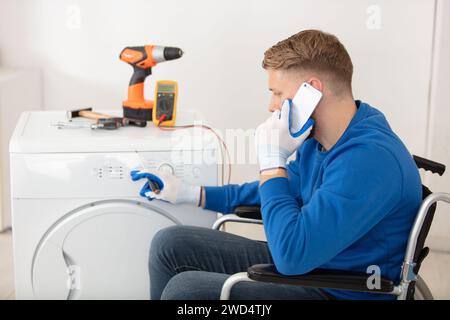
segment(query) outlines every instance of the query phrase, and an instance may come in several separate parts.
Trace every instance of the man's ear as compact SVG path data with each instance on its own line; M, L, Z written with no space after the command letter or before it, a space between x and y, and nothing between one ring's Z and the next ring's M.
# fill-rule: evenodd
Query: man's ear
M321 92L323 92L323 83L317 78L313 77L308 80L308 83L316 89L320 91Z

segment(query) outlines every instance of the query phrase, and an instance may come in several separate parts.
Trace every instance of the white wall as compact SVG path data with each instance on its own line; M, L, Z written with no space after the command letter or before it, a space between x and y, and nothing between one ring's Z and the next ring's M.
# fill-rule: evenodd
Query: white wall
M38 70L30 69L20 69L20 70L4 68L0 66L0 231L11 226L11 220L10 183L10 171L9 142L16 124L21 113L25 111L40 109L41 103L40 74Z
M88 105L97 108L120 108L126 92L132 68L120 61L118 55L124 46L152 43L179 46L187 53L182 59L157 66L147 88L151 87L158 78L178 79L180 86L180 108L195 108L205 113L211 123L220 128L253 128L267 116L268 95L265 72L260 66L264 51L278 41L304 28L319 28L337 34L350 51L355 65L354 85L356 97L364 99L384 111L397 131L413 152L422 154L425 150L425 125L429 80L434 1L426 0L367 1L361 0L326 1L292 0L271 1L265 0L233 1L183 0L161 1L135 0L126 1L58 0L0 0L0 46L2 62L8 66L38 66L43 69L44 107L48 109L65 109ZM380 29L369 29L374 14L369 12L374 5L380 9Z
M450 16L450 1L440 0L437 7L436 14L436 33L433 60L432 83L430 95L430 106L429 123L427 147L427 155L429 158L447 165L447 171L442 177L426 173L425 183L434 191L444 191L450 194L450 132L449 128L450 116L450 24L448 17ZM428 239L431 248L435 248L450 251L450 205L441 203L438 207L434 222Z
M436 156L436 160L450 163L446 140L431 138L448 136L447 123L443 117L448 99L448 72L443 72L440 93L435 94L431 121L440 122L435 131L428 131L430 88L435 0L429 0L271 0L248 0L232 1L184 0L161 1L137 0L122 1L90 0L0 0L0 63L7 66L29 66L41 68L43 73L43 106L48 109L66 109L88 106L96 108L121 108L121 102L126 96L131 67L120 61L118 55L123 47L131 45L155 44L179 46L187 53L182 59L156 66L147 84L147 97L151 97L155 80L166 78L178 80L180 89L179 108L196 108L202 112L211 124L220 129L231 128L253 128L267 116L268 93L265 73L260 66L264 51L278 41L306 28L317 28L334 33L343 41L353 59L355 68L354 81L355 96L372 104L384 112L395 130L413 154ZM256 165L242 165L233 167L233 182L239 182L256 178ZM450 183L441 186L450 192ZM448 4L443 9L448 12Z

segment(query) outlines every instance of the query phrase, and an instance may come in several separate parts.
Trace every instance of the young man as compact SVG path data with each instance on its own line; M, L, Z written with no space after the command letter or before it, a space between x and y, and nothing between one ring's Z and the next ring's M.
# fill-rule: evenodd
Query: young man
M272 97L269 110L275 114L258 127L255 133L261 180L241 185L228 185L221 187L207 187L191 186L173 176L164 173L143 171L132 174L133 180L148 177L161 180L165 187L157 196L144 186L143 195L176 203L188 202L215 211L230 213L239 205L261 205L267 244L226 233L197 227L180 226L167 228L159 232L153 239L149 262L152 299L218 299L223 282L233 273L245 271L251 265L261 263L274 263L279 272L288 275L302 274L318 268L366 272L369 266L379 266L382 275L397 282L409 233L421 201L421 183L417 168L409 152L392 130L381 112L361 101L354 101L351 84L353 68L348 52L334 35L315 30L306 30L278 43L265 52L263 67L267 70ZM301 287L273 284L244 282L236 285L231 292L231 299L393 299L388 295ZM282 106L285 99L292 99L300 85L306 81L324 95L311 117L315 122L314 127L295 139L289 132L288 109ZM278 130L280 140L272 141L269 153L267 146L261 143L274 130ZM288 157L295 152L296 159L286 164Z

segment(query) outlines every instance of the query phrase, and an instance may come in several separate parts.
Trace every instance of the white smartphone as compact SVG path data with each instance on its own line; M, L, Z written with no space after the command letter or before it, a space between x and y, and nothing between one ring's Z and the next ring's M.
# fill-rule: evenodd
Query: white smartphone
M297 133L301 130L308 120L313 112L320 101L322 97L321 91L317 90L312 86L305 82L301 84L296 94L292 100L290 111L290 130L293 134Z

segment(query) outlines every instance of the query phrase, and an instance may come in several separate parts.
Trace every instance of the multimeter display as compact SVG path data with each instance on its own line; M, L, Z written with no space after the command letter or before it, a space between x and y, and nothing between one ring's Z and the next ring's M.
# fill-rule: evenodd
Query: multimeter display
M161 93L174 93L175 91L175 86L170 84L159 84L157 90Z
M175 105L175 94L176 90L174 85L159 85L157 89L156 110L156 119L158 119L165 114L166 116L165 120L172 120L173 113Z

